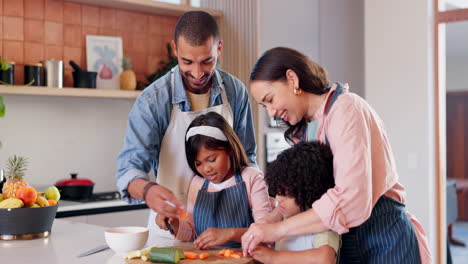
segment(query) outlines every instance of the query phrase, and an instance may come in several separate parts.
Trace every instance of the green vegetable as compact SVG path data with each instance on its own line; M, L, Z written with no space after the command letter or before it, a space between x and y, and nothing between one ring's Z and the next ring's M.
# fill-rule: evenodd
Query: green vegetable
M174 248L161 248L153 247L150 252L149 259L151 262L166 263L179 263L182 255L183 258L183 254L182 250Z

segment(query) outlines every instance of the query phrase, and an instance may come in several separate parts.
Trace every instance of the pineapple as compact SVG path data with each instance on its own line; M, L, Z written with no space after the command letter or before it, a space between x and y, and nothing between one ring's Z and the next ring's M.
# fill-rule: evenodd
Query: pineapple
M7 164L6 179L8 180L4 184L2 191L3 195L3 199L14 198L16 197L16 193L21 187L28 186L28 183L23 179L26 169L27 160L23 157L14 155L14 156L9 158Z
M133 70L131 70L131 62L129 58L124 57L122 61L122 65L124 70L120 75L120 89L125 90L135 90L137 85L136 78L136 76Z

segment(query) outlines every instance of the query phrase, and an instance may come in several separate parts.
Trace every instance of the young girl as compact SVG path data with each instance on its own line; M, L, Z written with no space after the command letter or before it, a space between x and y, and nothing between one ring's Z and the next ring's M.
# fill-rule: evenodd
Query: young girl
M187 200L187 218L169 219L167 226L164 218L158 215L157 222L160 227L164 229L172 228L176 239L184 241L191 241L195 239L194 243L197 248L203 249L218 245L234 247L240 247L240 241L241 237L252 223L268 214L271 210L267 187L264 181L262 172L255 168L248 167L249 163L246 153L234 131L222 116L214 112L210 112L194 119L187 129L185 141L187 162L195 175L190 184Z
M277 206L276 211L281 213L282 218L286 219L309 209L314 201L318 200L328 189L334 187L333 168L333 157L329 147L316 141L306 143L300 143L284 151L268 166L265 180L271 195L276 196ZM321 233L289 237L276 242L275 250L263 245L257 246L252 253L253 258L263 263L336 263L337 254L340 244L340 237L336 232L326 231Z

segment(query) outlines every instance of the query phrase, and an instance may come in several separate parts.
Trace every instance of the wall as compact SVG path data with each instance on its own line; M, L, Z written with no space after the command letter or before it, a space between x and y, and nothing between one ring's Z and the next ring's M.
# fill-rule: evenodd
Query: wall
M67 2L60 0L2 0L0 5L3 3L0 13L0 53L4 58L15 62L15 84L24 84L24 74L23 65L29 63L36 63L45 59L53 58L64 61L65 68L64 85L68 87L73 86L72 69L68 62L72 59L86 69L86 62L85 35L122 36L124 56L131 58L138 80L145 80L145 74L153 73L157 68L159 61L167 58L165 44L172 40L173 29L177 18L173 17L160 16L83 4Z
M390 141L394 152L401 182L407 190L407 209L415 214L427 232L430 240L433 254L435 254L435 209L436 205L434 192L435 172L434 99L433 66L433 43L432 0L416 0L412 1L398 0L393 1L377 0L365 0L365 92L367 101L373 106L385 123Z
M338 0L296 0L292 6L289 1L273 0L260 0L259 17L259 55L266 50L278 46L284 46L293 48L298 50L324 66L327 70L331 81L346 82L350 84L351 91L364 97L364 33L363 0L342 1ZM265 110L259 109L259 121L262 125L260 135L267 132L280 130L268 128L269 117ZM263 143L264 137L259 137L259 141ZM263 158L265 153L261 153Z
M6 116L0 119L0 141L4 144L0 151L0 168L3 168L9 155L18 154L28 157L30 162L27 179L32 185L49 185L73 172L78 172L79 176L93 179L96 183L95 190L100 191L115 190L115 159L123 145L127 117L134 100L52 97L29 96L3 96L7 109ZM52 57L67 61L72 59L85 66L85 34L95 34L117 36L123 37L124 55L132 58L135 71L141 80L146 73L154 71L157 64L166 52L163 44L171 39L175 18L158 16L122 10L54 0L0 0L0 56L16 61L16 84L21 84L23 80L23 68L21 64L35 62ZM71 86L70 66L65 62L65 86Z
M114 181L116 157L123 145L127 115L134 101L119 99L69 98L61 97L19 96L3 96L7 109L5 117L0 118L0 140L3 145L0 151L0 168L5 168L5 164L8 157L14 154L26 156L29 160L28 170L26 176L27 181L34 186L52 185L58 180L69 176L69 172L78 172L80 177L89 178L96 182L95 191L110 191L116 189Z

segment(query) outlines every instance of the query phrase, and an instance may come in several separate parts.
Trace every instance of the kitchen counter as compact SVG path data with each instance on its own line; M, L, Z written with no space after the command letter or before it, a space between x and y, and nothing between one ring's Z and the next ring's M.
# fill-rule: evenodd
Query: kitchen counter
M85 202L87 203L71 201L63 200L59 200L59 206L57 211L56 218L60 218L67 217L87 215L107 213L135 210L144 209L148 208L146 204L144 203L134 205L130 205L127 203L121 200L100 201L94 202Z
M112 250L108 249L85 257L78 258L77 255L83 252L101 245L105 245L104 231L108 228L104 227L69 221L62 219L55 219L53 224L52 231L49 237L31 240L0 241L0 254L2 263L9 263L60 264L65 263L70 264L79 263L94 264L92 263L120 264L124 264L125 260L122 256L115 254ZM156 244L158 246L174 246L189 247L194 245L188 242L182 242L160 237L156 237L148 241L147 246Z

